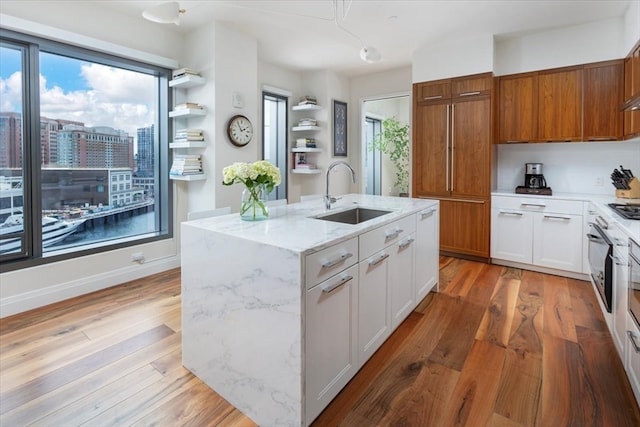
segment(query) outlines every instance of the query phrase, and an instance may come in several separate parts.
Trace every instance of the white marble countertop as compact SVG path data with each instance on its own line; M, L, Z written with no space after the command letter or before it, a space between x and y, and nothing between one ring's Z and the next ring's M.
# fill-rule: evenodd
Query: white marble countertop
M227 215L184 222L182 226L191 226L252 241L258 243L270 245L300 253L312 253L403 217L437 204L438 200L397 197L375 196L360 194L349 194L340 197L330 210L325 210L324 201L320 199L270 208L270 215L267 220L252 222L242 221L237 213ZM368 208L393 211L391 213L354 225L316 219L314 216L346 210L357 206Z
M640 199L627 199L617 198L613 195L565 193L555 193L551 196L517 194L512 190L497 190L492 192L492 196L504 196L541 199L548 198L560 200L567 200L584 201L593 203L604 216L608 222L615 222L622 231L635 241L640 244L640 221L625 219L612 210L608 205L610 203L616 203L623 204L627 203L640 204Z

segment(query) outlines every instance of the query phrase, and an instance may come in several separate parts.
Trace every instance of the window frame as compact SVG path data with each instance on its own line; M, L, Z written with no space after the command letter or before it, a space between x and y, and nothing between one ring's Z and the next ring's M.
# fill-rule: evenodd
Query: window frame
M173 94L169 87L172 70L164 67L139 61L100 51L0 28L0 42L8 46L24 49L22 68L23 94L22 116L23 126L23 183L25 229L24 233L23 252L0 255L1 272L7 272L119 249L174 238L173 189L168 175L170 155L169 150L162 148L168 146L168 136L172 131L172 125L168 113L173 101ZM41 228L41 214L33 214L42 211L41 172L39 69L39 56L41 52L64 56L83 61L105 65L151 75L157 79L156 93L157 105L157 113L155 126L157 159L154 166L155 170L154 175L156 186L155 194L156 230L143 237L127 236L109 241L97 242L75 247L60 253L43 253L41 232L34 232Z

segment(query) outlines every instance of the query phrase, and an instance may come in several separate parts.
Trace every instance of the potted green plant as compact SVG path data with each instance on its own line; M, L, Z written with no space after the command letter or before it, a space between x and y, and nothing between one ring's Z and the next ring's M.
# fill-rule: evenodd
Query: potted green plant
M400 197L408 197L409 193L409 154L410 150L409 131L409 124L403 124L394 117L383 120L381 133L375 136L370 148L372 150L378 150L382 153L388 156L395 169L395 181L394 186L398 191Z

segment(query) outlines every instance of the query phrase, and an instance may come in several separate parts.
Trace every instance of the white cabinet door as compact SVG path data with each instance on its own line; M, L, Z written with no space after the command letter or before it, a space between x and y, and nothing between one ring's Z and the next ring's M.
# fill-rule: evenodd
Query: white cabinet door
M359 366L365 363L386 339L390 334L391 329L389 299L388 295L389 261L389 250L385 249L376 253L359 263L359 273L360 283L358 295L358 346Z
M529 212L519 212L514 210L494 208L492 211L491 234L491 258L499 259L530 264L532 263L533 245L533 214Z
M414 252L415 234L411 234L389 248L391 253L389 260L389 289L391 312L391 324L392 330L395 330L398 326L410 313L416 307L415 293L414 270Z
M416 219L417 224L416 229L415 256L415 274L416 304L420 302L439 281L439 214L438 207L436 206L419 212Z
M582 249L583 245L582 232L582 215L533 213L533 264L546 267L555 268L567 271L582 272Z
M305 395L306 418L308 425L315 418L348 382L359 368L357 357L357 314L358 266L354 265L307 291L306 301L305 366Z
M613 270L613 278L612 283L613 287L612 310L613 334L613 339L622 360L624 360L625 348L628 339L626 335L626 324L628 305L628 281L629 277L628 258L628 252L626 255L619 251L614 251Z
M630 314L627 313L627 339L625 367L629 381L631 385L637 401L640 406L640 331L634 321Z

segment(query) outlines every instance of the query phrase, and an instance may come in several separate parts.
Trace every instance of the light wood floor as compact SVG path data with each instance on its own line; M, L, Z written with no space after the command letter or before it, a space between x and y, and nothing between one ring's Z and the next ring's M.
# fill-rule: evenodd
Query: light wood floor
M640 414L590 285L586 282L450 258L441 258L440 293L428 296L317 419L313 426L554 426L640 426ZM32 425L51 426L255 426L252 421L240 413L181 366L180 270L171 271L0 320L0 427Z

